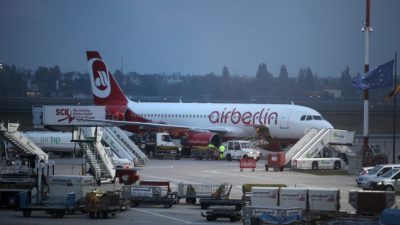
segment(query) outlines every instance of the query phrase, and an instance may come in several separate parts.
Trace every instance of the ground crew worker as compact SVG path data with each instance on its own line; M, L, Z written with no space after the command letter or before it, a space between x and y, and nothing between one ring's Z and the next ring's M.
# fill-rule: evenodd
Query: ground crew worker
M224 145L222 143L219 147L220 160L224 159L223 158L224 153L225 149Z
M215 147L211 142L208 146L208 149L207 160L209 159L214 160L215 155L214 157L214 155Z

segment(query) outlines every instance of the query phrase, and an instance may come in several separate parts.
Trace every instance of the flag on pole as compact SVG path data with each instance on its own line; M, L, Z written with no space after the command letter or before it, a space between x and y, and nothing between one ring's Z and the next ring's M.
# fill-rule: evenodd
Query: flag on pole
M358 74L352 81L353 85L358 88L363 90L368 88L371 89L387 88L392 86L393 84L393 72L394 60L392 60L388 62L379 66L373 70L370 71L363 76L362 76Z
M385 101L387 101L392 97L397 94L400 93L400 84L398 84L386 97L385 95Z

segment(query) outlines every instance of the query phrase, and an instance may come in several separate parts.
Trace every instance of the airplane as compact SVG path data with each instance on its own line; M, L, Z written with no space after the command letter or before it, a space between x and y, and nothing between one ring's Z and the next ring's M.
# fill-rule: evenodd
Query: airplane
M282 151L285 144L293 144L303 136L306 130L313 128L334 128L331 124L322 117L320 113L311 108L292 104L238 104L192 103L135 102L127 98L97 51L87 51L87 55L94 105L106 106L106 120L92 120L92 121L121 126L121 128L132 132L143 132L155 130L166 130L173 136L184 136L188 146L213 144L218 147L224 141L231 139L254 137L268 140L267 149L274 151Z

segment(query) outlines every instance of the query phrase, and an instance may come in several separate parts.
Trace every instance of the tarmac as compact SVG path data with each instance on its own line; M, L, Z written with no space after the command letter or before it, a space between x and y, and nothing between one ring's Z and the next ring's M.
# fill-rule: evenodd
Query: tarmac
M354 175L347 175L345 171L331 175L317 175L310 173L295 172L290 170L284 170L283 172L265 171L265 160L258 160L256 169L253 173L250 168L240 172L239 161L212 161L188 159L174 160L159 160L151 159L146 167L138 168L138 172L141 180L157 180L170 181L172 190L175 191L179 182L198 184L215 184L228 183L233 185L230 196L231 199L238 199L242 198L242 185L246 183L286 184L288 186L306 187L337 188L340 190L340 199L341 211L352 212L356 212L348 203L348 195L351 190L360 190L356 185ZM174 205L170 208L165 208L161 205L140 205L135 208L131 208L121 213L114 218L108 219L97 218L92 220L86 215L79 214L71 215L66 215L61 219L54 219L43 212L32 212L32 218L26 218L22 216L22 212L18 211L2 209L0 213L1 218L0 223L9 225L20 224L28 225L39 224L44 225L49 224L62 223L70 225L97 224L107 224L114 223L119 225L128 224L161 224L165 225L180 224L206 224L211 225L229 222L229 219L219 219L215 221L208 221L200 214L206 210L201 210L200 205L188 205L182 198L178 204ZM81 172L82 158L61 158L53 157L56 163L55 168L55 174L59 175L64 174L72 174L77 175ZM122 184L103 184L100 186L95 186L92 188L107 190L120 189ZM398 196L396 198L396 207L400 205L400 200ZM236 224L243 224L239 220Z

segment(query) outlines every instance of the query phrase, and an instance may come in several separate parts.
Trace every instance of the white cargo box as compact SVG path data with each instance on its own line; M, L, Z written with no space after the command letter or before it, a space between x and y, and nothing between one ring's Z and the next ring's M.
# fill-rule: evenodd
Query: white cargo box
M83 185L82 186L76 185L72 186L58 185L52 185L50 186L49 187L49 196L66 196L70 193L75 193L75 201L80 200L78 199L83 198L85 197L87 193L92 191L94 187L93 186L89 186Z
M125 198L141 198L145 197L146 198L150 198L161 197L162 195L162 190L160 186L155 186L135 185L130 185L128 186L124 186L122 190L122 196Z
M51 185L72 186L78 185L91 186L93 185L93 178L92 176L88 176L70 175L51 175L53 176L49 176L49 179L48 184Z
M278 206L279 187L252 187L251 192L251 206L256 207L274 207Z
M279 198L280 206L283 207L298 207L302 209L303 210L307 210L307 193L308 189L307 188L287 187L282 187L279 192Z
M316 189L317 188L313 188L308 190L309 211L326 211L335 212L339 211L340 207L340 193L339 189L335 188L323 188L325 189L320 188Z

